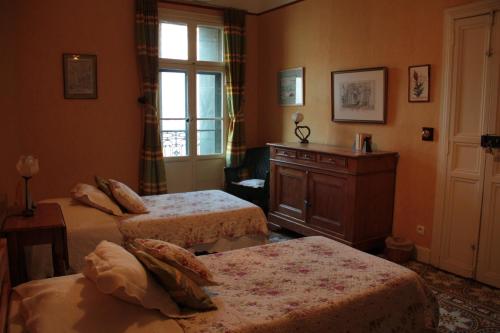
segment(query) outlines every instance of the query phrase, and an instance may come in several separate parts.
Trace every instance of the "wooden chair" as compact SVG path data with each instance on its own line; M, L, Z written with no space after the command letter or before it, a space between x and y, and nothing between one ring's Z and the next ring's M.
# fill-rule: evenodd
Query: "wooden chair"
M268 210L269 192L269 147L263 147L251 148L247 150L243 164L238 167L227 167L224 169L225 173L225 191L238 197L251 202L262 208L266 214Z

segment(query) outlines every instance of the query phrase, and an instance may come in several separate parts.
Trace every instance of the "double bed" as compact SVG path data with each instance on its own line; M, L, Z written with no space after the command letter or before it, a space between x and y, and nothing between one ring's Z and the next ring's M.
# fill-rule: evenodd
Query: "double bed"
M211 271L220 285L206 287L218 309L213 311L199 313L193 317L184 319L168 319L155 310L150 310L118 300L112 296L99 293L93 283L80 274L36 281L16 288L12 294L9 315L9 332L22 332L27 327L41 333L55 331L104 332L135 332L204 333L227 332L237 333L252 332L416 332L434 332L438 322L438 307L434 297L417 274L401 266L359 251L324 237L307 237L301 239L225 252L199 257ZM56 302L47 301L47 295L57 288L60 294Z
M120 244L124 238L147 238L163 240L194 251L219 252L246 247L265 244L267 239L267 221L263 212L258 206L219 190L202 191L149 196L142 197L149 210L148 214L127 214L121 218L81 204L70 198L48 199L39 203L57 203L61 208L64 217L67 233L69 262L72 272L80 272L84 262L83 257L93 250L101 240L107 240ZM50 255L46 253L51 248L43 247L31 253L29 274L33 278L47 277L51 275Z

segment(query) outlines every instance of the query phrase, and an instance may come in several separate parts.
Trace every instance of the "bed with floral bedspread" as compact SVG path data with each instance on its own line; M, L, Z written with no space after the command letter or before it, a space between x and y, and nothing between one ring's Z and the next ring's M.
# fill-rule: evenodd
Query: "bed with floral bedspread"
M186 333L219 332L244 333L249 332L267 333L314 332L433 332L438 324L438 306L434 297L417 274L410 270L380 258L370 255L323 237L309 237L300 239L200 257L222 285L208 288L215 295L213 299L220 310L200 314L193 318L177 321Z
M202 191L159 195L142 197L150 212L146 214L130 215L119 221L119 231L127 238L146 238L163 240L187 248L197 245L214 243L221 239L234 239L244 236L261 236L264 240L268 233L267 221L262 209L251 203L219 190Z

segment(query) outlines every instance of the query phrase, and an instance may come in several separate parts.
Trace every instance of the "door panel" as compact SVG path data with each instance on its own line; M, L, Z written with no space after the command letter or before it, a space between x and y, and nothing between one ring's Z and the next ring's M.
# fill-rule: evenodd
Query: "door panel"
M483 211L481 225L481 231L479 241L479 246L477 270L477 280L499 287L500 287L500 150L496 149L493 153L486 154L486 161L484 185L484 192ZM497 22L494 26L492 38L492 47L493 53L489 60L489 69L488 96L486 108L489 110L488 115L488 124L487 133L494 133L500 136L500 95L499 91L500 79L500 26ZM500 15L496 13L496 21Z
M306 219L304 208L305 204L306 188L307 176L306 171L277 165L275 170L276 176L276 190L276 205L275 209L282 213L296 218L303 221Z
M441 266L442 268L464 276L472 277L473 273L475 254L473 249L476 245L479 229L479 218L481 210L481 204L480 200L471 200L471 198L481 198L482 194L482 187L479 180L452 178L448 194L448 199L449 203L446 213L446 220L447 222L443 231L446 236L443 240L443 246Z
M308 223L331 232L332 231L341 235L345 235L345 212L346 202L345 204L347 190L346 189L347 182L346 178L315 173L310 173L308 179L308 192L309 198L307 198L308 202Z
M450 126L448 136L449 146L443 222L443 230L440 253L440 267L460 275L472 277L475 270L477 242L480 228L485 156L484 150L480 146L480 136L486 131L487 115L485 99L486 89L488 82L488 59L486 55L489 41L490 19L489 15L479 16L455 20L453 65L452 69L451 110Z

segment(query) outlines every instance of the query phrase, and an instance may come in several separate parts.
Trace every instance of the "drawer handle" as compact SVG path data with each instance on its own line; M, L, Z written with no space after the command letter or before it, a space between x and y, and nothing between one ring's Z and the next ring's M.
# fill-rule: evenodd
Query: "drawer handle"
M310 155L309 154L305 154L304 157L304 158L309 159L310 157Z
M288 152L284 152L282 153L284 156L288 156Z

